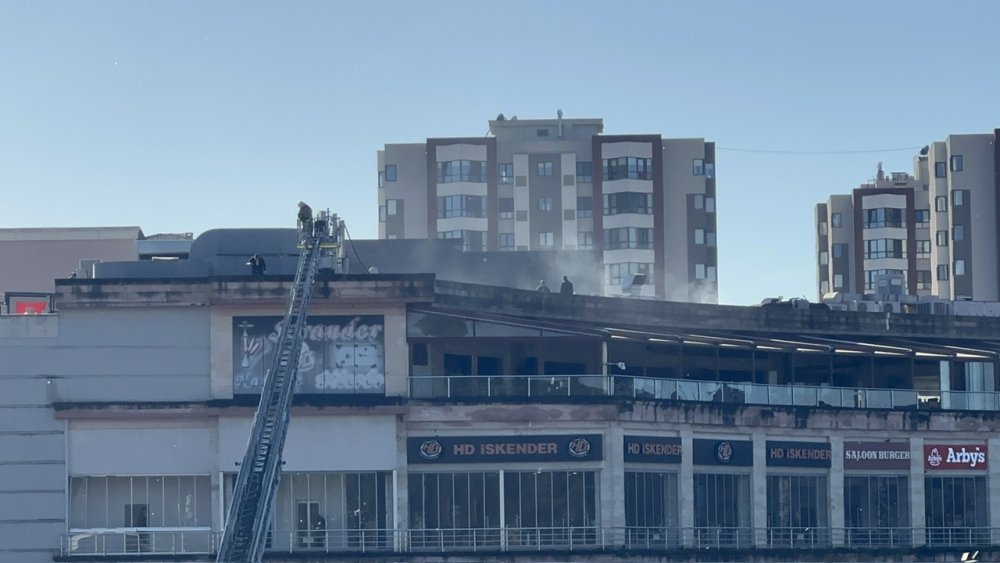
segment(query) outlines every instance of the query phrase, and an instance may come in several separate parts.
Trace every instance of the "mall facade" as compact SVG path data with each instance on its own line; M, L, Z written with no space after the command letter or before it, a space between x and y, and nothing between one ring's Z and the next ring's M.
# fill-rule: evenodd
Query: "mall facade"
M755 557L759 560L953 560L969 550L1000 554L1000 422L995 368L1000 345L1000 319L708 305L553 294L436 280L432 275L324 275L315 289L267 552L268 561L456 561L660 561ZM1 486L0 536L7 538L0 559L24 561L205 561L213 558L291 281L288 275L171 275L162 265L109 267L116 277L56 280L52 314L0 317Z

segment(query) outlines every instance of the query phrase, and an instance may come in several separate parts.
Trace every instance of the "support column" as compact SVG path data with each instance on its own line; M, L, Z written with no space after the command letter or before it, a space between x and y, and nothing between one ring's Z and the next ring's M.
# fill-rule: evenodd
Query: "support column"
M992 526L990 543L997 542L995 524L1000 518L1000 439L996 438L991 438L987 440L988 452L988 471L989 475L987 480L990 500L990 514L993 522Z
M756 431L752 434L753 446L753 462L751 480L752 522L754 541L754 545L758 547L767 547L767 495L766 434L761 431Z
M845 526L844 517L844 453L843 438L838 436L830 436L831 456L831 466L829 475L829 511L832 545L835 547L844 545L845 539L843 531Z
M910 479L910 513L911 527L913 531L913 546L925 545L926 541L925 534L925 525L926 527L924 500L925 494L923 445L923 439L918 437L911 437L910 442L911 454Z
M693 529L695 525L694 508L693 450L693 432L689 430L680 430L682 453L679 478L679 520L681 544L686 547L691 547L694 543Z
M396 417L397 455L397 469L393 471L394 497L393 508L394 550L399 551L408 551L409 547L408 496L408 471L406 442L407 438L406 425L401 414Z
M625 525L624 458L623 430L620 425L613 423L605 434L603 471L601 473L600 500L601 504L600 517L600 526L604 534L617 529L623 529ZM622 544L624 540L624 535L611 534L605 536L605 541L618 545Z

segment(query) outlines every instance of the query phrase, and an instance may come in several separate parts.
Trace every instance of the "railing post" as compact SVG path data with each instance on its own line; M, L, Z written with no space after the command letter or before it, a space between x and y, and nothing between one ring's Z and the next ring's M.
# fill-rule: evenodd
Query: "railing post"
M451 377L447 376L445 376L446 382L446 389L447 397L451 399Z
M492 385L491 387L492 376L487 376L487 397L492 397Z

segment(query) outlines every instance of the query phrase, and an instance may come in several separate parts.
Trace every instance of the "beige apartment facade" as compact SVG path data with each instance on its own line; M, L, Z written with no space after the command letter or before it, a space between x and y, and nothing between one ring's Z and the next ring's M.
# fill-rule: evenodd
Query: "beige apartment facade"
M633 295L680 301L717 302L715 144L701 139L666 139L658 135L605 135L602 119L563 119L560 112L558 119L507 119L502 116L490 121L488 137L432 138L420 143L386 145L378 153L379 239L445 238L461 240L462 249L469 252L571 250L599 250L600 262L582 265L569 276L599 278L603 295L620 295L636 273L645 275L645 282ZM539 280L525 280L523 286L531 286Z

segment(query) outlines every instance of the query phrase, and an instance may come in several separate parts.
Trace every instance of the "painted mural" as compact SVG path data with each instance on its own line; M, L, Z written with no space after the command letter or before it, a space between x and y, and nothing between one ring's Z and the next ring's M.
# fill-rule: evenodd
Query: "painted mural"
M384 316L369 315L365 316L308 316L299 363L299 372L294 392L305 394L385 394ZM283 317L233 317L233 330L234 394L258 394L262 391L265 375L272 365Z

